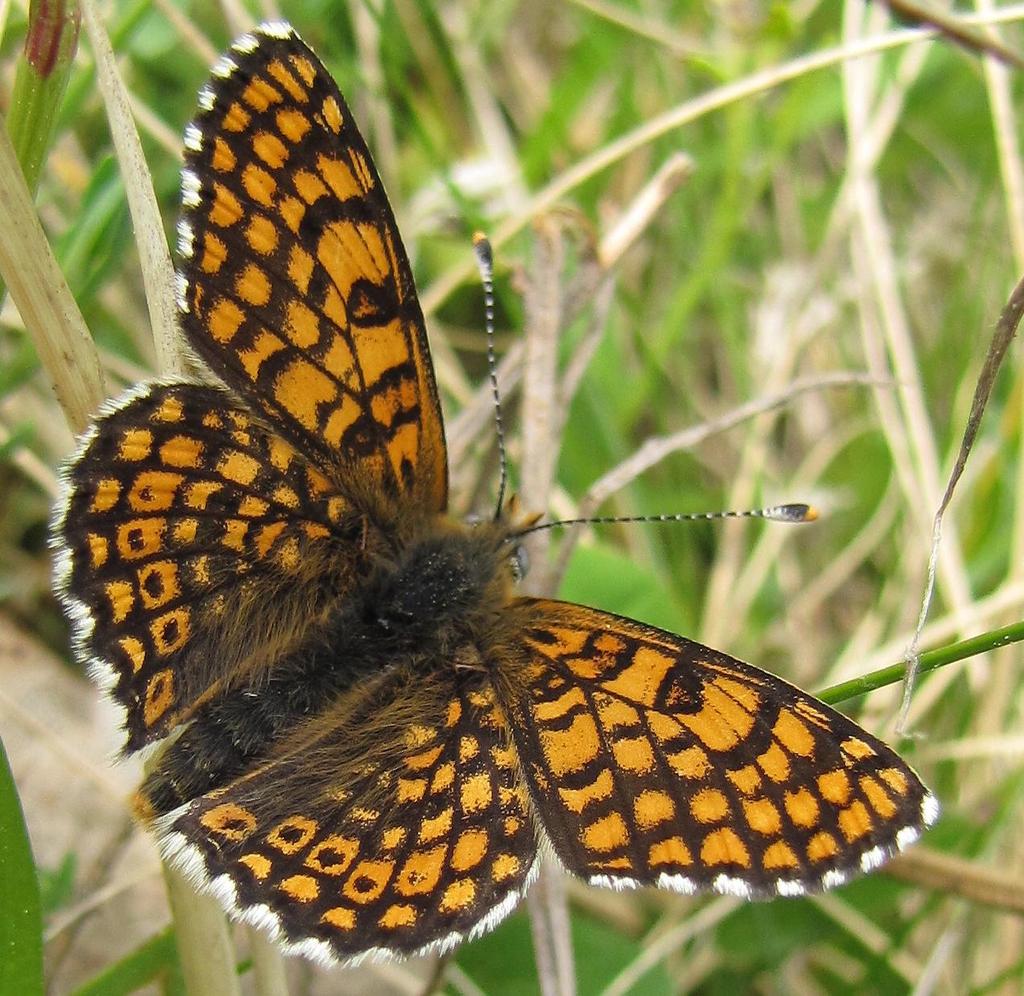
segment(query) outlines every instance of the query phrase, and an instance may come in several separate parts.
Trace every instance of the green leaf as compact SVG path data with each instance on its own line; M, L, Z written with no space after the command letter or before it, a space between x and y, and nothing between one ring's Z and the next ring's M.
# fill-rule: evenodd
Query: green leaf
M180 969L173 930L169 929L152 938L77 990L73 996L125 996L154 981L162 980L164 993L184 992L180 977Z
M0 740L0 993L32 996L43 993L41 908L39 886L27 831L19 798L3 745Z
M77 870L77 855L69 850L64 856L61 862L56 868L50 869L39 867L38 874L40 884L41 908L46 916L66 905L73 895Z

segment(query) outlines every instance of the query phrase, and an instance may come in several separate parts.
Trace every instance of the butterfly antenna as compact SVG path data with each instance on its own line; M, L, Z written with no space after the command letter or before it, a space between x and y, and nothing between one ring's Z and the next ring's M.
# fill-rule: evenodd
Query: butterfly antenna
M504 495L507 487L508 469L500 396L496 368L496 361L494 343L494 308L493 257L492 248L488 238L481 231L473 234L474 251L484 291L485 317L485 327L487 339L487 360L492 393L500 470L500 475L496 508L494 518L496 522L500 518L504 502Z
M514 534L515 539L542 530L579 525L630 523L704 521L739 518L756 518L789 523L803 523L815 521L819 514L816 508L804 503L792 503L747 510L698 513L610 517L593 517L559 520L533 525Z

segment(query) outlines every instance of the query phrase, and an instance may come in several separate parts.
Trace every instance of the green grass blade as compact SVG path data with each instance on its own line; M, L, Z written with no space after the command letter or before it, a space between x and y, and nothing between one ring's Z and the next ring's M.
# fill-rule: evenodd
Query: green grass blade
M61 104L68 82L77 46L80 16L76 4L57 3L53 4L33 4L30 13L30 23L23 56L19 61L12 95L8 129L29 189L35 192L41 167L51 143Z
M43 993L42 950L42 925L39 887L29 839L19 798L3 745L0 740L0 992L30 996Z

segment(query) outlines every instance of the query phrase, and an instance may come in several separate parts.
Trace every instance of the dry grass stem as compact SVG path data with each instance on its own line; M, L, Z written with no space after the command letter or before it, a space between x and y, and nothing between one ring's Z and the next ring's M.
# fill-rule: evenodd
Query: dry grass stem
M1024 878L1005 868L984 867L975 862L940 852L926 846L919 846L901 855L887 866L887 873L904 881L932 889L942 894L958 896L973 903L1017 914L1024 914Z
M0 127L0 214L5 220L5 233L0 242L0 272L51 382L59 404L73 429L81 432L105 395L102 375L89 331L54 256L39 220L5 127Z
M152 183L152 179L132 117L127 89L119 73L115 57L94 0L81 0L83 22L96 62L97 78L103 97L134 226L152 332L160 371L165 374L179 374L185 372L174 294L174 272Z
M695 170L695 163L689 155L680 152L672 155L667 159L607 230L601 239L597 254L598 261L604 270L612 270L623 255L650 226L667 201Z
M526 340L522 392L522 474L520 496L525 509L546 509L558 452L562 413L558 411L557 338L562 327L563 231L554 219L542 219L537 223L535 252L526 289ZM575 976L564 886L560 882L562 871L541 857L539 875L527 896L538 976L543 996L573 996ZM546 555L549 538L545 531L531 536L531 573L521 585L525 594L551 595L551 581Z

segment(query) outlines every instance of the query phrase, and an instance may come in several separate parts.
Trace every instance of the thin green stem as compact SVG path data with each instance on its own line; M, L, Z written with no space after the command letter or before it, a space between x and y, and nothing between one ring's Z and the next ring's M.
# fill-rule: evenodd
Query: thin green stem
M918 663L917 673L921 675L954 662L982 653L988 652L1024 639L1024 621L921 654ZM904 680L908 669L908 662L904 661L831 686L818 693L817 697L826 703L834 704Z

